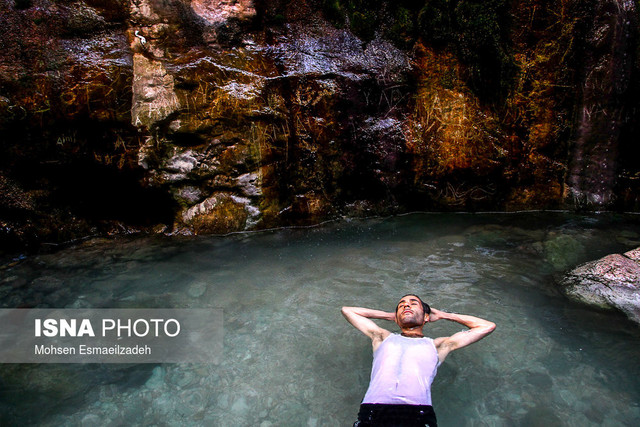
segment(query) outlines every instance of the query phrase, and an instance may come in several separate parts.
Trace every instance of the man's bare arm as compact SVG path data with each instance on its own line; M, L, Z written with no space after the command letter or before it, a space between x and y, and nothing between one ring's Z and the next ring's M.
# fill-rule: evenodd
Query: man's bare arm
M448 354L452 351L462 348L478 341L490 334L496 327L495 323L477 317L453 313L449 313L438 310L432 308L428 321L432 322L443 319L453 321L461 324L469 328L468 330L459 332L449 337L435 338L434 343L437 349L440 362L444 361Z
M374 351L377 347L391 332L381 327L370 319L378 319L391 321L395 321L395 313L386 312L379 310L371 309L360 307L342 307L342 314L350 324L370 338L371 338Z

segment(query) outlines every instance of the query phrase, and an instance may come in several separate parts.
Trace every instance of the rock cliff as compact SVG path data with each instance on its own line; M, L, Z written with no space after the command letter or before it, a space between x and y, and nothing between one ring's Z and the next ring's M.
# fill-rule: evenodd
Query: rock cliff
M639 112L637 4L633 1L439 0L366 3L359 0L105 0L64 1L44 0L0 0L0 151L0 232L5 246L64 241L92 233L143 230L174 233L222 233L292 224L308 224L343 215L367 215L420 209L445 210L572 208L638 210L637 120Z

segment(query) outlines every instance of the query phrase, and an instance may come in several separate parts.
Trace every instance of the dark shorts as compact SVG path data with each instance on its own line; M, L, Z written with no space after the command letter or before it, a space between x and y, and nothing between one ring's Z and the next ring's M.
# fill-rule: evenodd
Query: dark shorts
M433 427L437 427L437 422L435 413L432 406L424 405L406 405L384 404L361 404L358 419L352 427L422 427L426 426Z

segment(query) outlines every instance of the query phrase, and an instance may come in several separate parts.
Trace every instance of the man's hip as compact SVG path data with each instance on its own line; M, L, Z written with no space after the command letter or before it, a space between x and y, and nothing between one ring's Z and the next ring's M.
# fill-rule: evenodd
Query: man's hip
M353 427L422 427L426 426L433 427L437 427L437 422L435 413L432 406L428 405L410 405L388 404L372 404L362 403L358 415L358 421L355 422Z

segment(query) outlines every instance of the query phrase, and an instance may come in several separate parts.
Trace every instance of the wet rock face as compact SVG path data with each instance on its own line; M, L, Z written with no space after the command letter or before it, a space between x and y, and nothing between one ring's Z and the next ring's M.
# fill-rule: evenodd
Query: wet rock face
M186 233L218 233L291 224L309 224L342 215L370 215L418 209L457 210L550 208L593 205L610 206L619 190L632 205L630 184L621 185L616 165L622 129L634 66L634 3L626 2L617 10L611 1L563 2L559 14L555 2L517 1L510 8L511 25L504 19L508 2L492 0L479 9L476 3L460 0L460 7L449 11L433 3L406 7L385 1L370 10L354 10L352 2L217 0L93 0L62 2L50 0L0 1L0 21L7 30L0 34L0 127L4 140L0 148L0 190L7 201L0 211L3 232L8 236L37 235L56 241L91 232L142 229ZM615 132L603 125L613 111ZM491 31L486 33L483 26L497 18ZM436 23L426 17L445 14ZM575 123L576 111L586 112ZM624 172L632 177L637 165Z
M616 254L606 256L599 260L584 264L569 272L560 280L560 284L567 295L574 300L603 309L618 309L635 322L640 323L640 248L622 255Z
M181 210L174 224L177 230L196 233L232 231L279 225L292 222L312 223L341 212L341 206L356 199L384 201L393 190L404 185L402 178L404 146L402 124L398 119L398 93L392 93L388 88L404 84L410 69L408 55L381 39L366 44L349 32L322 22L309 26L293 24L267 44L259 40L260 35L247 33L243 41L230 46L213 43L192 48L185 56L179 56L169 49L152 57L143 52L160 52L163 45L154 38L143 36L150 31L144 27L132 31L140 36L132 40L132 50L142 52L134 54L134 75L132 124L148 132L149 136L139 154L139 164L148 170L149 185L169 188ZM208 38L221 27L212 15L207 15ZM249 8L240 8L236 20L241 23L248 19Z
M580 84L582 90L579 115L575 135L571 142L571 152L566 191L568 196L579 206L610 206L616 197L615 191L620 171L619 153L624 147L626 141L620 141L620 135L625 122L623 110L630 107L626 93L631 82L631 76L634 65L633 56L629 55L630 49L638 23L635 3L627 0L609 0L597 2L594 11L595 21L593 26L587 30L584 62Z

